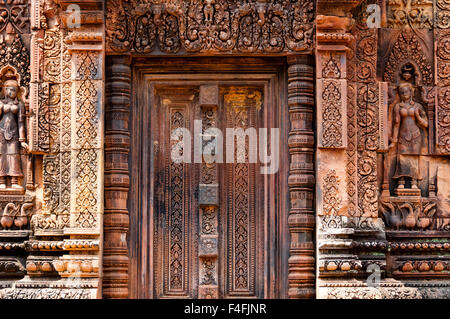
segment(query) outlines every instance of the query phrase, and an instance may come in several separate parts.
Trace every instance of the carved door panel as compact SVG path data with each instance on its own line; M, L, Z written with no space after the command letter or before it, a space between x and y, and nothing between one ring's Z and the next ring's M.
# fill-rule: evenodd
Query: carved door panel
M171 148L173 144L171 140L171 132L178 128L186 128L190 131L193 114L193 95L191 90L182 88L163 90L159 92L156 106L154 110L157 121L152 121L153 131L156 137L153 141L154 181L154 252L154 269L155 297L162 298L178 297L185 298L196 298L197 265L194 257L197 253L196 236L198 225L197 210L194 190L195 184L194 175L194 167L189 163L176 163L171 160Z
M239 138L233 136L235 149L232 157L226 150L227 137L226 128L258 129L263 121L262 88L239 86L228 86L201 84L196 86L166 86L155 89L151 116L153 157L150 181L150 191L153 195L151 210L153 221L152 233L153 243L150 265L150 271L153 277L153 297L158 298L197 298L264 297L265 270L264 257L264 187L263 176L259 172L259 164L250 158L256 152L257 140L251 141L250 137L244 138L243 148L239 146ZM181 128L186 129L183 137L173 138L174 130ZM223 164L219 159L215 142L223 147ZM184 141L182 153L176 148L179 142L190 137L189 147ZM198 157L196 145L203 149L203 156ZM223 138L218 138L216 127L223 133ZM184 161L173 161L176 156Z

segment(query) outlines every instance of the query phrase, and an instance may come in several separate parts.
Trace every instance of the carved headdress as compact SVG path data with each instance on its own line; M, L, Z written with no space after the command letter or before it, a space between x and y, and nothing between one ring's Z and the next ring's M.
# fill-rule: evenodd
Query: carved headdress
M5 72L3 79L3 87L7 87L12 86L19 87L16 75L14 74L13 70L9 69Z
M400 93L400 89L406 87L408 87L410 90L411 94L411 98L413 98L414 94L414 87L411 83L407 82L404 82L400 84L398 88L399 93Z

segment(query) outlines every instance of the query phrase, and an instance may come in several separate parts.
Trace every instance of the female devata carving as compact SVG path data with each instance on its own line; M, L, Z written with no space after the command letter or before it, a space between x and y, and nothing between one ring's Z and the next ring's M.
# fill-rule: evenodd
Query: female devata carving
M4 99L0 101L0 189L5 189L7 180L10 177L11 188L16 189L23 189L19 184L18 179L23 176L21 164L20 147L23 147L26 151L28 147L25 136L25 108L23 102L18 99L19 87L18 83L12 72L7 72L4 77L3 90Z
M414 89L411 83L401 83L398 90L400 100L394 105L393 114L393 128L390 148L397 146L396 159L396 169L393 178L398 180L398 189L404 188L406 179L411 179L411 188L417 189L418 181L422 179L420 175L419 154L420 156L424 139L423 132L428 126L428 121L425 110L421 104L414 102L413 98L414 94Z

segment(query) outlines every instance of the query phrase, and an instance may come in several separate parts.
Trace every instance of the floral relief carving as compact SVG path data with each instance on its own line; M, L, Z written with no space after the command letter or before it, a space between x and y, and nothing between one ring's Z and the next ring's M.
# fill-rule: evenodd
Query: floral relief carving
M356 156L356 140L357 136L356 127L356 96L355 83L350 83L352 84L348 84L347 91L347 115L348 119L347 132L348 143L346 151L347 158L346 165L346 178L348 202L348 212L350 216L356 215L357 209L356 205L357 199L357 179L356 175L357 169Z
M353 29L356 39L356 44L355 48L354 59L351 67L356 68L356 78L353 80L365 83L370 82L374 82L376 75L377 51L377 29L368 28L366 24L359 23L355 25Z
M347 72L348 76L346 109L347 115L347 142L346 155L347 159L346 170L346 181L348 200L348 216L360 216L365 212L368 216L373 215L374 191L374 177L376 173L374 164L376 150L373 139L377 136L377 122L376 113L378 106L377 91L373 91L376 78L377 64L377 32L367 27L366 23L356 23L350 31L355 39L351 42L347 56L349 63L347 63ZM371 143L363 143L364 139Z
M432 200L426 201L396 201L394 200L388 201L383 198L380 202L380 209L387 228L391 230L418 230L422 231L427 230L450 231L450 218L444 217L439 213L436 201Z
M201 216L200 220L199 257L199 298L217 299L219 295L218 275L219 271L219 246L218 231L219 199L219 195L220 189L217 163L214 162L215 155L215 151L208 150L207 142L204 139L202 147L204 151L200 172L200 179L198 201L201 206L200 212ZM219 87L213 84L200 86L199 98L202 123L202 134L208 136L210 133L213 141L218 137L213 134L218 122ZM213 7L207 5L205 9L209 16Z
M330 170L324 178L323 181L324 188L323 203L323 215L329 215L333 216L338 214L341 208L342 200L339 194L339 188L340 184L339 182L339 178L334 170Z
M5 230L18 229L26 229L29 224L31 216L33 212L31 209L34 205L32 202L33 198L29 197L24 198L24 202L13 198L12 197L10 202L1 202L1 212L2 212L0 220L1 229Z
M202 273L200 285L215 285L217 284L216 275L217 270L215 269L216 267L215 262L213 258L204 258L201 260L202 266Z
M1 15L0 24L0 33L7 27L11 32L12 29L17 30L18 33L25 33L29 32L29 7L28 0L18 0L14 1L4 1L0 6L0 17Z

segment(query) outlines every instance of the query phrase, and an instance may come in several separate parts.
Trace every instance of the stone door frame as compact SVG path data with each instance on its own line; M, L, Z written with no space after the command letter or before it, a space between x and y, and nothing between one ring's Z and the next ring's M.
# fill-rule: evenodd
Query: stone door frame
M315 225L314 206L314 124L314 72L313 59L308 55L296 55L285 58L284 72L281 79L284 89L283 95L285 109L281 112L290 124L284 135L284 143L287 147L287 154L283 154L280 165L289 165L288 176L281 178L283 185L278 185L282 190L281 200L282 214L287 221L286 244L278 254L286 255L287 265L278 276L283 278L281 298L311 298L315 296L315 267L313 233ZM130 172L131 124L134 118L130 114L135 94L133 88L135 65L151 65L150 71L159 72L152 62L165 58L133 58L129 56L107 56L106 65L105 153L105 199L103 265L103 298L119 298L136 297L129 289L135 286L131 278L134 272L130 268L130 258L134 252L128 245L129 241L125 238L130 235L130 204L127 200L130 193L130 187L133 183ZM242 59L244 66L250 57L217 57L224 63L228 59ZM280 58L263 57L254 59L274 61ZM189 57L176 57L188 61L193 58ZM271 290L278 289L272 286Z

